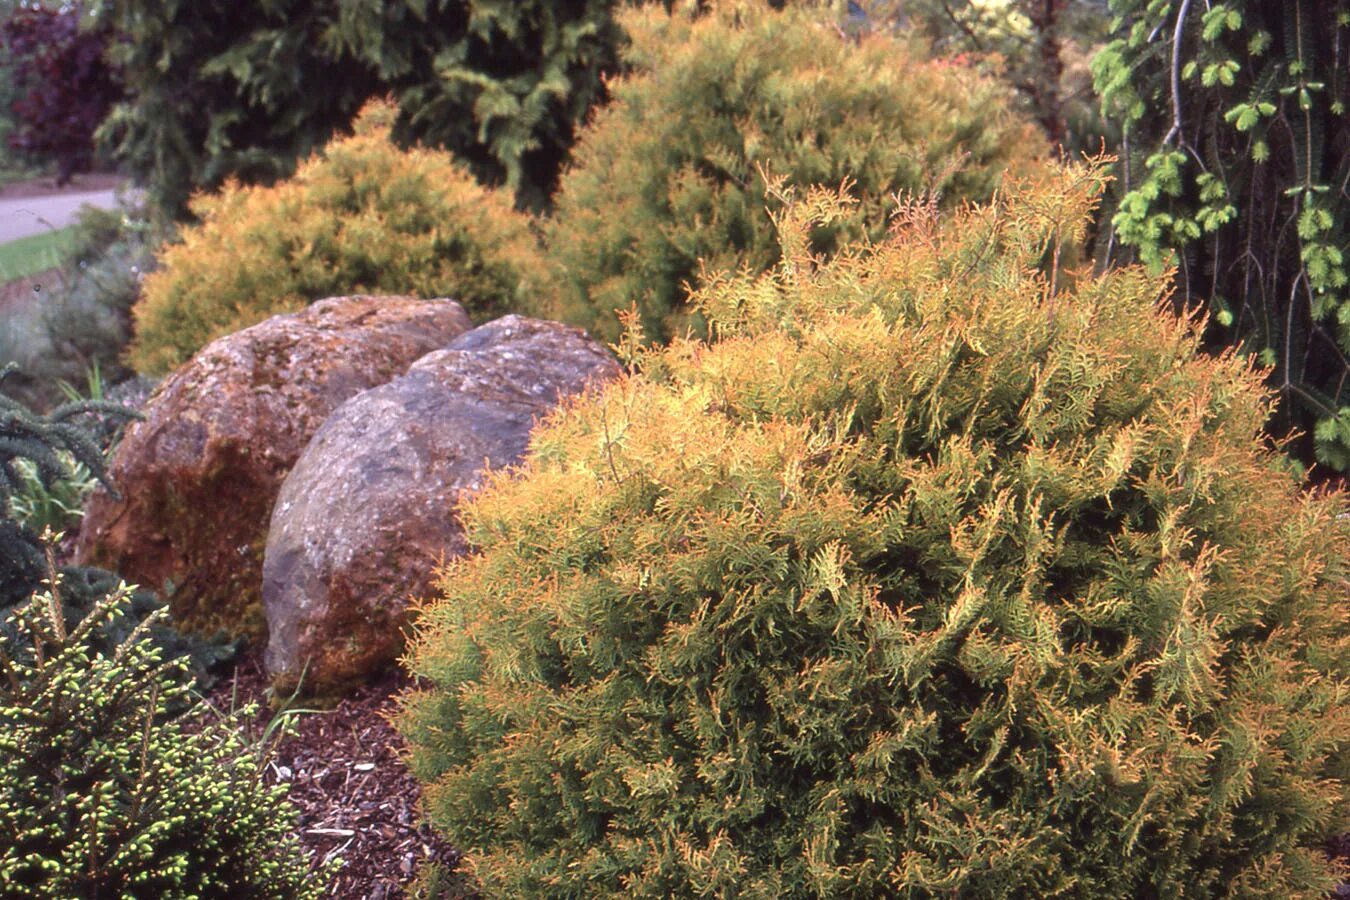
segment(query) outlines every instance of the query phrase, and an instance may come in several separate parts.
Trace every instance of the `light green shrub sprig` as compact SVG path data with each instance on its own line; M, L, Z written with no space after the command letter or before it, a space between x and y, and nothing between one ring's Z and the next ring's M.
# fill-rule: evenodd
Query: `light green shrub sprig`
M995 202L942 217L920 203L903 209L903 228L883 243L825 261L808 253L811 225L847 211L819 192L784 219L784 262L767 274L720 278L697 295L719 339L637 353L638 373L565 410L536 432L522 469L500 474L460 512L479 553L451 563L421 615L408 663L430 686L409 696L400 722L432 821L466 852L487 895L620 897L1324 897L1337 881L1321 842L1346 827L1350 768L1350 506L1344 493L1304 492L1286 459L1260 437L1270 398L1244 359L1198 352L1198 325L1165 312L1166 282L1138 267L1094 275L1063 270L1061 248L1081 238L1105 176L1096 166L1003 191Z
M125 587L105 597L70 634L52 593L35 594L0 633L0 895L8 898L109 897L175 900L246 897L292 900L323 897L324 879L313 877L290 831L294 816L284 801L284 788L265 788L252 753L228 722L213 723L196 732L165 717L169 709L184 703L187 679L160 661L160 652L147 639L155 617L143 621L112 654L95 650L98 634L122 614L131 594Z

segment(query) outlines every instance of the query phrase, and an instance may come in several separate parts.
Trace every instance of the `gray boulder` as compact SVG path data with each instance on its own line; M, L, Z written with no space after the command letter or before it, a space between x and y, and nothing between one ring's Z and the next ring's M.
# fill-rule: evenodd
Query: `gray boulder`
M403 647L409 599L427 594L439 563L468 550L454 511L460 497L479 488L486 465L494 470L522 460L533 424L563 398L618 375L619 367L610 352L577 328L512 315L467 332L445 347L418 360L403 376L353 397L332 413L313 438L280 488L265 549L262 597L270 637L264 660L277 688L289 691L303 680L302 689L311 694L337 694L396 659Z
M461 305L449 300L426 301L404 296L355 296L324 299L297 313L279 315L210 343L160 384L144 405L145 420L131 424L110 460L109 474L120 495L98 488L88 502L76 549L78 563L112 569L130 581L170 595L171 613L178 628L209 635L221 630L253 640L262 639L261 576L264 543L274 499L287 472L330 412L350 397L404 373L413 362L470 330L471 324Z

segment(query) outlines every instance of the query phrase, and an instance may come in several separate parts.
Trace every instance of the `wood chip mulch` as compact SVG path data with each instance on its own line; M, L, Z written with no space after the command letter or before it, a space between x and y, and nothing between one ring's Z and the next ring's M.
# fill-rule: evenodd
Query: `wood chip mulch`
M474 897L459 872L460 854L421 821L419 811L420 790L400 755L405 744L386 719L396 708L396 695L411 683L406 673L393 672L362 688L329 711L291 716L289 733L273 742L263 776L267 784L289 784L288 799L300 812L296 835L311 859L312 871L336 859L341 865L327 895L338 900L388 900L413 896L409 888L423 866L433 862L452 874L451 881L433 900ZM250 739L259 739L274 714L268 704L266 677L256 652L242 657L233 674L225 676L206 697L211 706L220 712L257 702L259 714L247 724Z

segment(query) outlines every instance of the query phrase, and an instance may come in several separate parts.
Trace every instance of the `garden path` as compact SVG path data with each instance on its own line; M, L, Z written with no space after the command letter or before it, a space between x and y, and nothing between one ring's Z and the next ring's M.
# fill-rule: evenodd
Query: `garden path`
M58 230L72 224L80 207L86 204L108 209L115 205L115 191L108 189L73 193L55 194L0 201L0 244L52 230Z

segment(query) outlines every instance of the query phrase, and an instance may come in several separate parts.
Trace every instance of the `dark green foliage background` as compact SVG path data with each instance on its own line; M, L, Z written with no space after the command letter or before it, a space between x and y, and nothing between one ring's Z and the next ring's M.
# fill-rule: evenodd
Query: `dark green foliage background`
M613 65L619 34L610 16L615 0L579 0L565 3L492 0L242 0L200 0L164 3L159 0L98 0L91 7L95 20L115 27L124 37L113 53L123 72L130 98L104 124L101 135L150 190L154 206L169 216L182 216L192 190L216 188L231 174L247 182L269 183L290 173L297 160L319 147L373 95L391 94L402 108L399 137L454 151L486 180L507 183L527 206L546 201L576 125L602 91L601 73Z
M10 516L10 497L23 485L14 463L22 458L34 462L40 480L47 485L69 474L57 451L66 451L102 482L106 471L102 449L89 429L80 421L92 413L130 418L136 413L108 403L85 401L62 404L45 415L38 414L5 393L0 392L0 609L25 600L40 584L48 569L41 537L24 528ZM5 378L14 375L13 365L0 369L0 389Z
M1269 381L1281 396L1276 431L1304 433L1295 450L1305 462L1319 461L1334 470L1350 471L1350 225L1350 2L1301 0L1276 3L1235 0L1212 3L1112 0L1113 40L1092 63L1104 112L1124 133L1111 257L1116 261L1138 259L1158 269L1169 260L1178 268L1178 306L1209 308L1207 342L1211 348L1236 347L1272 368Z

